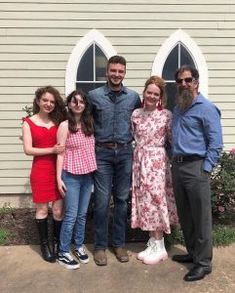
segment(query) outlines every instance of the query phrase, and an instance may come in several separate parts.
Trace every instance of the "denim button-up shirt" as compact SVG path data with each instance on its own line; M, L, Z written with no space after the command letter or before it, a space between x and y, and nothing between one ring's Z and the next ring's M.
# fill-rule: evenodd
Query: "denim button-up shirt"
M126 87L122 86L120 92L114 94L114 92L109 88L108 84L105 85L94 90L90 91L88 97L92 113L94 118L95 134L95 138L97 142L106 142L127 143L131 142L133 139L131 128L131 123L130 118L132 113L134 109L141 107L141 101L139 95L135 91L131 90Z
M222 134L220 116L220 111L216 106L200 94L199 94L193 102L190 108L184 112L181 111L178 106L175 107L173 112L172 133L172 149L173 155L186 156L193 155L197 155L205 158L203 166L204 170L211 173L213 167L215 166L219 158L220 152L223 146Z

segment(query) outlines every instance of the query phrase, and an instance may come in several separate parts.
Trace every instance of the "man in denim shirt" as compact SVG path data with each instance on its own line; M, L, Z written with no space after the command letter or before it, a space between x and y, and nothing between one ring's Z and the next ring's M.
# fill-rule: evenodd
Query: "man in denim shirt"
M194 265L184 278L185 281L195 281L204 278L206 274L210 273L212 269L212 226L211 203L210 180L210 173L218 160L223 146L220 113L219 109L202 95L198 92L199 82L199 75L196 69L188 65L184 65L177 71L175 75L178 91L176 106L173 113L172 132L172 145L173 161L172 165L173 183L178 213L188 255L174 255L172 260L183 263L193 263Z
M107 81L106 85L89 92L89 100L94 120L95 130L97 169L94 174L94 216L93 220L94 226L94 260L96 264L102 266L107 265L107 259L105 251L108 245L108 221L110 198L112 192L114 205L112 243L117 259L121 262L128 262L129 258L125 248L125 235L127 211L127 202L131 184L132 160L132 136L130 118L134 109L141 107L140 97L136 92L125 87L122 84L126 71L126 60L121 56L114 56L109 59L106 72Z

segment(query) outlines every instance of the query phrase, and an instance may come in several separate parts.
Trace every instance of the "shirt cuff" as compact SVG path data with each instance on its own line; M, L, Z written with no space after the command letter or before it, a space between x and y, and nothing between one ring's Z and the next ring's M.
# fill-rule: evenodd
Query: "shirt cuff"
M203 164L203 170L210 173L212 171L213 167L209 161L207 160L205 160Z

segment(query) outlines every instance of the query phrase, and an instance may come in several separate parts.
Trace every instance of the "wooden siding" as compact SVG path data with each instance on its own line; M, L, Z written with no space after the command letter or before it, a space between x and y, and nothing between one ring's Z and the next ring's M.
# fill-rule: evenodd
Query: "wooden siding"
M150 76L154 59L162 43L173 33L180 28L192 38L200 48L206 60L208 66L209 86L209 98L216 103L222 112L222 120L225 146L227 150L235 146L235 18L235 1L227 0L213 0L209 1L199 0L146 0L97 0L80 1L44 0L4 1L0 0L0 193L5 194L30 193L28 178L31 164L31 158L24 155L22 149L22 143L19 137L21 133L21 119L24 113L21 108L32 103L35 88L50 84L56 87L64 94L65 88L65 70L71 52L78 41L92 29L97 29L109 40L119 54L124 55L128 61L127 73L125 84L141 93L145 79Z

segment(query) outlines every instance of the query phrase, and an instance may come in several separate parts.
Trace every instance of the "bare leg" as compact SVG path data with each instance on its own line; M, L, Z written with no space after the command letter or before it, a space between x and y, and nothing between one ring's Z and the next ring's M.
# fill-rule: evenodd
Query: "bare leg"
M62 221L63 215L63 200L61 199L56 201L55 200L52 204L52 207L53 219L57 221Z
M151 231L150 233L150 237L152 237L156 239L157 240L161 240L163 237L163 232L161 231Z
M38 219L43 219L47 218L48 214L48 204L46 203L40 203L36 204L36 214L35 218Z

